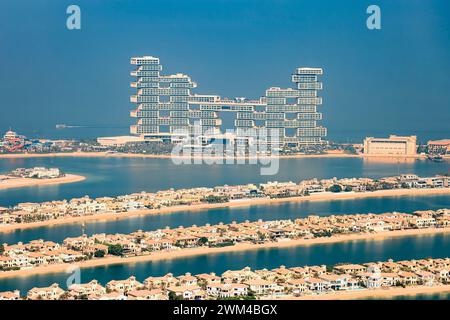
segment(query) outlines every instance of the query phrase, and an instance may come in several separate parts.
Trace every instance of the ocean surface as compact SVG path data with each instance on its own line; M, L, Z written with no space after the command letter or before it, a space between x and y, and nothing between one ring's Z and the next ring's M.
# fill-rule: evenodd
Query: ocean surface
M20 202L34 202L85 196L111 196L136 192L196 186L211 186L227 184L258 183L268 181L297 181L310 178L351 177L380 177L396 175L400 173L415 173L421 176L449 173L449 162L436 163L425 160L392 161L352 158L312 158L280 160L279 173L274 176L261 176L259 165L175 165L168 159L130 158L33 158L29 159L0 159L0 174L18 167L44 166L60 168L69 173L81 174L87 177L85 181L71 184L33 187L0 191L0 206L11 206ZM237 269L248 265L253 268L273 268L283 264L287 266L296 266L318 264L334 264L340 262L364 262L390 259L406 259L450 256L449 243L450 235L434 235L430 236L395 238L382 240L356 241L335 244L206 255L187 258L83 269L81 273L81 281L85 282L95 278L104 283L113 279L123 279L134 274L141 281L151 275L159 276L169 272L176 274L210 272L220 273L229 269ZM87 234L100 233L128 233L139 229L150 230L166 227L200 225L211 223L264 219L281 219L303 217L312 214L322 215L356 213L379 213L392 211L407 212L418 210L450 207L450 197L446 195L426 196L405 196L348 200L314 201L178 212L169 214L142 216L110 221L87 222L85 230ZM40 238L56 241L81 234L81 223L0 233L0 243L12 243ZM0 291L18 288L24 293L32 287L48 285L56 281L64 287L69 274L56 273L0 280ZM440 299L444 295L433 295L417 297Z
M223 184L241 184L249 182L282 181L297 181L308 178L353 177L383 177L403 173L415 173L422 176L426 176L448 172L449 162L436 163L423 160L410 160L406 162L390 162L366 160L358 158L320 158L286 159L280 160L278 175L272 176L260 176L258 165L176 165L169 159L131 158L32 158L28 159L0 159L0 172L6 172L18 167L46 166L60 168L67 172L81 174L87 177L86 181L52 186L42 186L5 190L0 190L0 206L11 206L21 202L35 202L59 199L67 199L88 195L92 197L120 195L144 190L148 191L195 186L213 186ZM222 222L227 223L234 221L241 222L247 220L293 219L314 214L322 215L360 213L380 213L393 211L412 212L416 210L435 209L450 207L450 197L446 195L404 196L377 198L335 200L329 201L310 201L205 210L185 211L167 214L141 216L107 221L92 221L86 223L85 233L90 235L96 233L127 233L139 230L152 230L168 226L172 227L211 224ZM79 236L82 230L81 223L70 224L0 233L0 242L13 243L40 238L47 240L60 241L69 236Z
M67 158L56 157L52 158L0 159L0 174L4 173L19 167L32 167L36 166L57 167L68 173L80 174L86 176L86 180L81 182L68 184L31 187L18 189L0 190L0 206L9 206L22 202L40 202L44 201L66 199L88 195L92 197L120 195L143 191L155 191L173 188L182 188L267 182L268 181L292 181L297 182L304 179L319 178L367 177L376 178L397 175L401 173L415 173L421 176L450 173L450 161L438 162L411 159L403 160L347 158L316 158L280 159L278 173L274 175L261 175L261 166L254 164L225 164L221 165L193 164L176 165L169 159L131 158Z

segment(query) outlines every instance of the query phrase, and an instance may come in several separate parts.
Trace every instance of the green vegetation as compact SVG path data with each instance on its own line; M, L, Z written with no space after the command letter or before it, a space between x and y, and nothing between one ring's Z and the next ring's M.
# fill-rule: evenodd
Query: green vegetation
M332 236L332 232L328 231L322 231L320 232L314 233L314 237L318 238L323 237L330 237Z
M122 245L118 244L112 245L113 244L109 244L108 247L108 251L111 255L122 256L123 254L124 249L123 249Z
M105 251L103 250L96 250L94 254L94 257L99 258L101 258L105 256Z
M225 196L218 196L210 195L206 197L205 200L208 203L224 203L228 201L229 199Z
M169 300L184 300L183 298L177 295L176 294L175 292L171 291L170 291L168 295Z
M217 248L221 247L232 246L235 244L233 242L229 241L228 242L224 242L212 245L209 246L212 247L219 247Z
M16 267L0 267L0 271L13 271L20 270L20 267L14 266Z
M328 191L335 193L343 192L342 191L342 187L340 185L336 185L336 184L328 188Z
M201 237L198 241L199 245L206 245L208 242L208 238L204 237Z
M71 297L70 296L69 292L64 292L59 298L59 300L67 300Z

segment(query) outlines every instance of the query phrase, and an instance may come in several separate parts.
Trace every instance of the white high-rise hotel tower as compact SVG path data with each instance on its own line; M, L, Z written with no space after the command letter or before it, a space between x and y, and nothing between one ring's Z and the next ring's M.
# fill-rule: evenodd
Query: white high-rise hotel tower
M149 56L131 58L131 64L137 67L130 75L136 77L136 81L131 83L131 87L138 89L136 94L131 96L131 102L136 104L135 110L131 111L131 117L138 118L137 123L131 126L131 133L145 138L170 137L172 133L183 131L193 134L200 123L201 130L215 134L219 134L222 123L219 112L233 112L237 114L235 122L236 133L239 138L255 134L261 130L276 131L281 145L301 145L322 143L322 137L326 136L327 130L316 122L322 119L322 113L317 112L317 106L322 105L322 98L317 96L317 91L322 89L322 83L318 81L318 76L323 74L323 70L319 68L297 68L292 76L292 81L296 87L284 89L275 87L266 90L266 95L258 100L249 100L242 98L232 99L224 99L216 95L198 95L191 92L197 85L185 74L161 75L162 66L158 58Z

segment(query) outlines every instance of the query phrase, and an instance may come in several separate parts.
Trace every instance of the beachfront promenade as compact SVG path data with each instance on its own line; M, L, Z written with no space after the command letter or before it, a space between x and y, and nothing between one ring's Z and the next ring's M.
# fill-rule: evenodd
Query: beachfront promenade
M87 267L171 258L230 251L253 250L263 248L314 244L392 236L398 236L445 232L450 232L450 209L418 211L411 214L405 213L363 214L330 216L326 217L312 216L303 219L263 221L210 225L159 229L152 231L137 231L130 234L95 234L91 236L83 235L79 237L67 238L61 243L41 240L34 240L28 243L2 244L0 248L0 277L10 277L40 273L64 271L68 265Z
M155 192L143 192L114 197L103 197L92 199L87 196L68 200L54 201L39 203L20 203L10 208L0 208L0 231L28 228L96 219L113 219L146 214L157 214L177 211L260 204L266 204L285 201L299 201L345 199L368 197L435 194L450 193L449 176L439 176L422 178L411 174L397 176L378 179L363 178L325 179L320 180L316 179L306 180L298 182L272 182L231 186L226 185L209 188L205 187L176 190L172 189Z
M57 284L40 288L31 288L24 297L19 291L0 292L0 300L17 300L21 299L38 300L77 300L81 299L98 300L156 300L251 299L332 299L384 297L422 293L450 292L450 257L441 259L430 259L376 262L360 264L339 264L332 266L320 265L316 266L288 267L283 266L273 269L252 270L248 267L238 270L229 270L219 275L208 273L193 275L189 273L177 276L170 273L159 277L150 276L140 283L134 276L124 280L111 280L104 286L96 280L81 284L72 284L65 291Z

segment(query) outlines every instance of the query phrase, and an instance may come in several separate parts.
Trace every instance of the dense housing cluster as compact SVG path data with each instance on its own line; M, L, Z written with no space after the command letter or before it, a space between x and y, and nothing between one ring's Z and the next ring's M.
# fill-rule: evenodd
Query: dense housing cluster
M325 217L311 216L302 219L290 220L259 221L238 223L197 226L159 229L152 231L137 231L130 234L95 234L91 236L83 235L79 237L66 238L61 244L50 241L35 240L25 244L21 243L11 245L5 244L1 245L0 270L4 271L33 268L45 265L67 263L93 259L106 259L112 256L135 256L150 255L161 252L203 247L216 247L231 246L243 243L256 244L303 239L309 239L354 234L364 234L412 229L431 228L441 228L450 226L450 209L442 209L434 211L417 211L412 214L402 213L335 215Z
M12 208L0 208L0 225L7 225L51 220L111 213L119 214L138 210L167 208L185 205L192 206L204 204L224 204L238 201L256 199L271 199L295 197L305 197L315 194L349 192L370 192L381 190L417 188L448 188L450 176L439 176L424 178L411 174L406 174L401 176L376 179L365 178L321 179L304 180L298 183L292 182L272 182L262 183L258 186L253 184L230 186L226 185L210 188L206 187L174 190L170 189L153 193L143 192L115 197L100 197L93 200L87 196L80 198L74 198L70 200L54 201L39 203L20 203Z
M297 297L356 291L384 289L396 287L429 286L441 286L450 282L450 257L440 259L428 259L397 261L390 260L386 261L360 264L339 264L332 266L321 265L317 266L289 267L283 266L270 270L266 269L256 270L246 267L240 270L227 270L219 276L214 273L207 273L194 275L187 273L176 277L171 273L158 277L151 276L140 282L133 276L123 280L111 280L104 286L95 280L82 284L72 284L65 291L56 283L48 287L38 288L32 288L24 298L32 300L73 300L78 299L101 300L156 300L181 299L190 300L213 299L267 299ZM16 300L21 299L20 291L0 292L0 300Z

